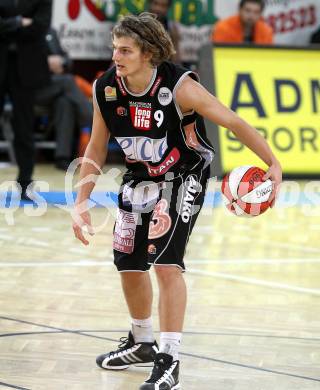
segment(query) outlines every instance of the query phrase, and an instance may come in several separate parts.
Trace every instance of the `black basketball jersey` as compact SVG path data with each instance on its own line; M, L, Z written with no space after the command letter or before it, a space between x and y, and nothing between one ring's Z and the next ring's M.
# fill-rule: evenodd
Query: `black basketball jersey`
M126 157L126 165L128 170L125 176L129 179L139 179L156 181L169 180L187 171L192 171L206 168L213 159L214 151L212 146L206 136L205 127L202 117L195 112L188 113L183 115L176 101L176 91L182 81L187 75L197 80L196 74L169 62L164 62L159 67L155 68L151 82L143 93L136 94L129 91L123 78L117 76L115 67L111 68L95 82L95 98L107 127L122 149Z

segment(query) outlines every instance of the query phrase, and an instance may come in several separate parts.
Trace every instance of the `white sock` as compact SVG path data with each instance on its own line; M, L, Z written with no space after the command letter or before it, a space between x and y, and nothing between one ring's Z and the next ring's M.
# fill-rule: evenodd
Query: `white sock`
M154 338L152 326L152 319L150 316L149 318L140 320L141 319L136 319L132 318L132 332L136 343L145 342L154 342Z
M173 357L173 361L179 360L179 354L178 356L179 349L181 342L182 337L182 333L172 332L161 332L160 337L160 345L159 352L166 353L172 356Z

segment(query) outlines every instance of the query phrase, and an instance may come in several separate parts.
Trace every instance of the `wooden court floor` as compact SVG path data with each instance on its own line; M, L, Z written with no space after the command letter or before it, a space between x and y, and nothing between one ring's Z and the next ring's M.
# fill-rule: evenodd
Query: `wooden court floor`
M191 237L186 256L187 271L185 277L189 292L185 329L181 351L181 381L183 390L320 390L320 205L306 208L301 203L288 207L278 207L257 218L243 219L228 215L224 207L204 207ZM116 348L118 339L127 334L129 318L121 292L119 278L112 262L112 217L92 239L89 247L84 247L73 238L68 210L50 206L42 216L28 216L22 208L13 211L10 225L5 217L4 210L0 208L0 388L55 390L136 390L148 375L148 369L133 369L120 372L111 372L99 369L95 364L95 356ZM47 180L52 191L63 189L64 176L51 167L39 166L36 171L36 179ZM105 222L107 210L97 207L92 212L94 226ZM14 168L0 169L0 181L14 178ZM154 303L154 323L156 332L159 324L156 317L157 292ZM101 181L97 187L109 189L108 183Z

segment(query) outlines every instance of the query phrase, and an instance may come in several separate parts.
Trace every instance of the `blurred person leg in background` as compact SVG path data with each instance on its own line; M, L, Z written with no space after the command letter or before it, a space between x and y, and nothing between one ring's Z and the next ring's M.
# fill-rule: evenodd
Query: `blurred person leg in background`
M22 86L18 77L17 79L17 57L15 52L9 54L9 58L7 78L7 90L13 105L12 125L14 132L14 138L13 143L16 160L19 170L17 181L21 186L22 192L22 198L27 198L26 190L32 179L33 170L35 162L35 151L33 135L34 121L33 109L34 97L34 92L33 88L26 88Z
M20 186L22 198L28 199L27 188L32 181L35 158L34 142L33 138L34 120L33 106L35 89L46 83L49 77L48 66L46 60L45 34L50 24L51 16L52 0L1 0L0 5L0 102L4 101L4 95L8 93L13 109L13 117L12 121L14 136L14 148L18 169L17 182ZM1 113L3 104L0 108Z
M55 162L56 168L63 170L67 169L70 162L72 160L76 137L78 133L77 128L81 131L87 130L90 132L92 120L92 104L78 87L72 74L52 74L51 81L49 85L38 90L36 96L36 104L47 107L51 112L52 122L55 132L56 147L55 152ZM79 138L76 143L79 144Z
M47 106L51 111L53 124L55 131L56 146L55 157L55 164L58 169L66 170L73 156L74 144L77 127L81 132L85 131L90 133L93 114L93 110L91 102L80 89L77 84L74 76L71 72L72 62L66 51L62 48L56 31L51 27L47 33L46 38L48 54L48 64L51 74L50 83L37 91L36 100L36 104L43 106Z

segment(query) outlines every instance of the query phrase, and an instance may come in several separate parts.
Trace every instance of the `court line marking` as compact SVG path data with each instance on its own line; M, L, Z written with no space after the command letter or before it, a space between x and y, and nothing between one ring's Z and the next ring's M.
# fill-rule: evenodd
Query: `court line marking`
M27 267L45 267L43 268L52 267L59 267L70 266L77 267L100 266L104 266L109 267L114 266L113 261L107 262L85 260L81 260L79 261L63 262L59 261L55 262L4 262L0 263L0 267L4 268Z
M222 266L227 265L237 265L241 266L254 264L255 265L270 265L287 264L287 265L320 263L320 259L313 258L305 259L243 259L240 258L236 259L196 259L190 260L186 259L186 265L211 264ZM63 261L59 260L55 262L48 262L44 261L34 262L8 261L0 262L0 268L31 267L62 267L66 266L77 267L105 266L108 267L113 266L113 258L108 261L101 261L97 260L83 259L84 260L72 261ZM186 271L189 271L188 267Z
M266 265L273 265L284 264L293 265L297 264L320 263L320 259L311 258L309 259L289 259L291 260L285 259L244 259L238 258L240 259L218 259L214 260L206 259L200 259L186 260L186 265L191 264L204 264L233 265L239 265L241 266L245 264L252 264L257 265L261 264Z
M320 248L303 245L289 243L279 242L273 240L260 238L254 238L255 243L268 244L268 247L280 248L299 251L307 253L313 253L320 254ZM23 242L18 240L17 244L25 243L36 246L43 247L50 247L50 243L45 241L35 240L26 236L20 238ZM215 233L213 226L200 226L194 230L195 236L197 233L208 234L218 234L218 237L227 237L227 234L222 234L221 232ZM13 241L14 237L10 235L0 233L0 240L9 241ZM85 252L85 249L80 247L79 248L73 247L74 248L69 248L68 252L80 253L80 254ZM237 237L241 238L245 238L248 242L253 240L253 236L249 239L248 235L242 235L237 232Z
M32 390L24 387L21 387L14 385L2 382L0 382L0 386L1 385L5 387L17 389L22 390Z
M207 276L249 284L273 288L307 294L320 295L320 289L314 289L280 283L253 278L246 277L218 272L197 270L192 268L187 268L187 273L204 276ZM92 261L83 260L81 261L63 263L59 262L43 263L36 262L26 263L22 262L18 263L13 263L9 262L5 263L0 263L0 268L31 267L56 267L73 266L77 267L98 266L102 266L113 267L114 265L112 261L108 262ZM213 262L209 260L208 262L194 260L189 262L189 264L206 264L212 264ZM224 264L224 259L219 264ZM241 266L241 261L237 263ZM313 258L311 262L314 262ZM317 263L320 261L314 261ZM274 263L277 264L276 260Z
M244 277L236 275L217 272L205 271L187 268L187 272L192 274L228 280L249 284L278 289L296 292L296 293L300 293L316 295L320 295L320 289L314 289L280 283L253 278Z
M193 268L187 268L187 272L191 274L203 276L207 276L254 285L295 292L296 293L310 294L320 296L320 289L316 289L308 288L281 283L246 277L218 272L198 270ZM112 261L106 262L82 260L83 261L69 262L60 263L62 262L40 263L36 262L26 263L23 262L19 263L0 263L0 268L41 267L47 268L50 267L61 267L68 266L81 267L96 266L113 267L114 265ZM191 261L185 263L188 264L212 264L214 261L198 260ZM217 264L223 265L227 261L222 260ZM312 259L312 262L318 263L317 259ZM270 264L277 264L276 260ZM241 265L242 261L240 261L236 264ZM306 259L303 263L308 262ZM259 264L258 262L253 264Z
M88 334L83 332L74 330L70 330L63 328L56 327L52 326L35 323L30 321L22 320L14 318L4 316L0 316L0 319L2 319L25 324L32 325L49 329L61 331L67 333L82 335L88 337L101 339L111 341L115 341L114 339Z
M257 238L250 236L250 238L246 235L242 235L237 232L237 237L245 238L249 241L247 242L254 240L255 243L259 242L264 243L268 243L268 246L273 247L277 247L295 250L300 250L304 252L319 253L320 253L320 248L312 247L303 245L287 243L279 242L273 240L260 238ZM194 230L195 233L200 232L203 234L211 234L209 235L215 234L213 226L201 226ZM218 235L222 237L228 237L231 235L224 234L218 231Z
M260 367L256 366L246 365L239 363L216 359L204 356L198 355L182 352L180 352L181 355L199 359L212 361L228 365L231 365L243 368L247 368L255 370L279 375L293 377L301 379L313 381L320 382L320 378L316 378L293 374L274 370ZM92 335L81 331L77 331L39 324L33 322L22 320L17 319L4 316L0 316L0 319L3 319L15 322L24 323L37 326L55 330L59 330L67 333L71 333L75 334L89 337L102 339L114 342L118 342L120 340L111 339L109 338Z
M50 243L49 243L46 241L41 240L37 240L31 237L27 236L21 236L18 238L13 237L15 236L9 235L5 235L0 233L0 240L9 241L15 241L15 244L22 245L20 244L27 245L32 245L42 247L50 247Z
M207 357L201 355L197 355L188 353L179 353L182 355L194 358L202 359L203 360L207 360L219 363L235 366L237 367L253 369L259 371L275 374L303 379L309 380L317 382L320 382L320 378L316 378L299 375L295 374L287 373L280 371L249 365L218 359Z
M299 250L303 252L316 253L320 253L320 248L312 247L304 245L293 244L287 243L278 242L273 240L260 238L255 238L251 237L250 240L251 243L254 239L254 242L267 243L269 247L275 247L284 248L292 250ZM239 236L248 238L248 236L241 235L237 235Z
M320 338L312 338L288 336L269 335L257 334L233 333L211 332L201 332L187 331L183 331L183 335L200 336L231 336L261 338L268 338L292 340L309 341L311 342L318 341L320 342ZM61 330L50 330L46 331L34 331L24 332L6 333L0 334L0 338L10 337L31 335L52 334L62 334L67 332ZM125 333L129 330L125 329L99 330L93 330L91 329L87 330L79 329L75 332L94 333ZM159 334L162 332L154 330L154 333Z

